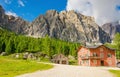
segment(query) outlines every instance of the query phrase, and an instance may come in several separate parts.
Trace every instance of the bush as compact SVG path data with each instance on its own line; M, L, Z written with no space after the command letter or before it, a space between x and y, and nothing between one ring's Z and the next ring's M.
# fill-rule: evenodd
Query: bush
M77 60L69 60L69 64L72 65L78 65Z

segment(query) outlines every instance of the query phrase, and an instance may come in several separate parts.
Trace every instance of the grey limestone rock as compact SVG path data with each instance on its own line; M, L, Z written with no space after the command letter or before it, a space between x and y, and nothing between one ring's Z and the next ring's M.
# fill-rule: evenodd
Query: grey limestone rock
M6 15L4 10L1 5L0 8L0 27L10 30L18 34L22 34L28 36L39 38L45 37L47 35L52 38L55 38L71 42L75 42L80 43L86 42L90 43L95 42L100 43L111 42L110 36L95 23L94 18L89 16L85 16L72 10L70 11L64 11L58 12L55 10L48 10L45 15L41 15L38 17L32 22L31 23L26 21L19 17L17 17Z

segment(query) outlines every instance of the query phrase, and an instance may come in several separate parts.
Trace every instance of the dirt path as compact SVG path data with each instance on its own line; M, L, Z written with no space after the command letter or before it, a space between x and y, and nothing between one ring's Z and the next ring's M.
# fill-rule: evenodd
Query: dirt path
M26 74L19 76L16 77L114 77L111 73L107 72L109 71L107 70L112 68L98 67L85 67L77 66L63 65L58 65L56 64L54 68L49 70L43 71L39 71L32 73Z

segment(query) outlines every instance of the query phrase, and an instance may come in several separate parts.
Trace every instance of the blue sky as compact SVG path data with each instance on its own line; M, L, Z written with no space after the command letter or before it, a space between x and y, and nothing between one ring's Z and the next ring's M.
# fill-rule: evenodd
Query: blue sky
M76 11L88 16L91 16L95 18L95 22L100 25L101 25L105 23L114 22L120 20L120 0L0 0L0 6L1 4L4 8L6 12L6 14L11 15L11 14L15 16L19 16L28 21L32 21L41 14L45 14L47 10L49 10L54 9L58 11L65 10L76 10Z
M2 5L6 12L10 14L12 13L14 15L20 16L21 17L25 19L25 20L32 21L38 16L41 14L45 14L46 11L52 9L54 9L58 11L65 10L66 9L67 1L68 0L0 0L0 5Z

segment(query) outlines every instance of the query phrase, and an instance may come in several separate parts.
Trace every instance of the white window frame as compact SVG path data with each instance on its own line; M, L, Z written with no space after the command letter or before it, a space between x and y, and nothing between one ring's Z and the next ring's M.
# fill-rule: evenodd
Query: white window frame
M110 53L107 54L108 58L112 58L112 54Z
M97 64L97 60L93 60L93 63L96 64Z
M100 58L104 58L104 53L100 53Z

